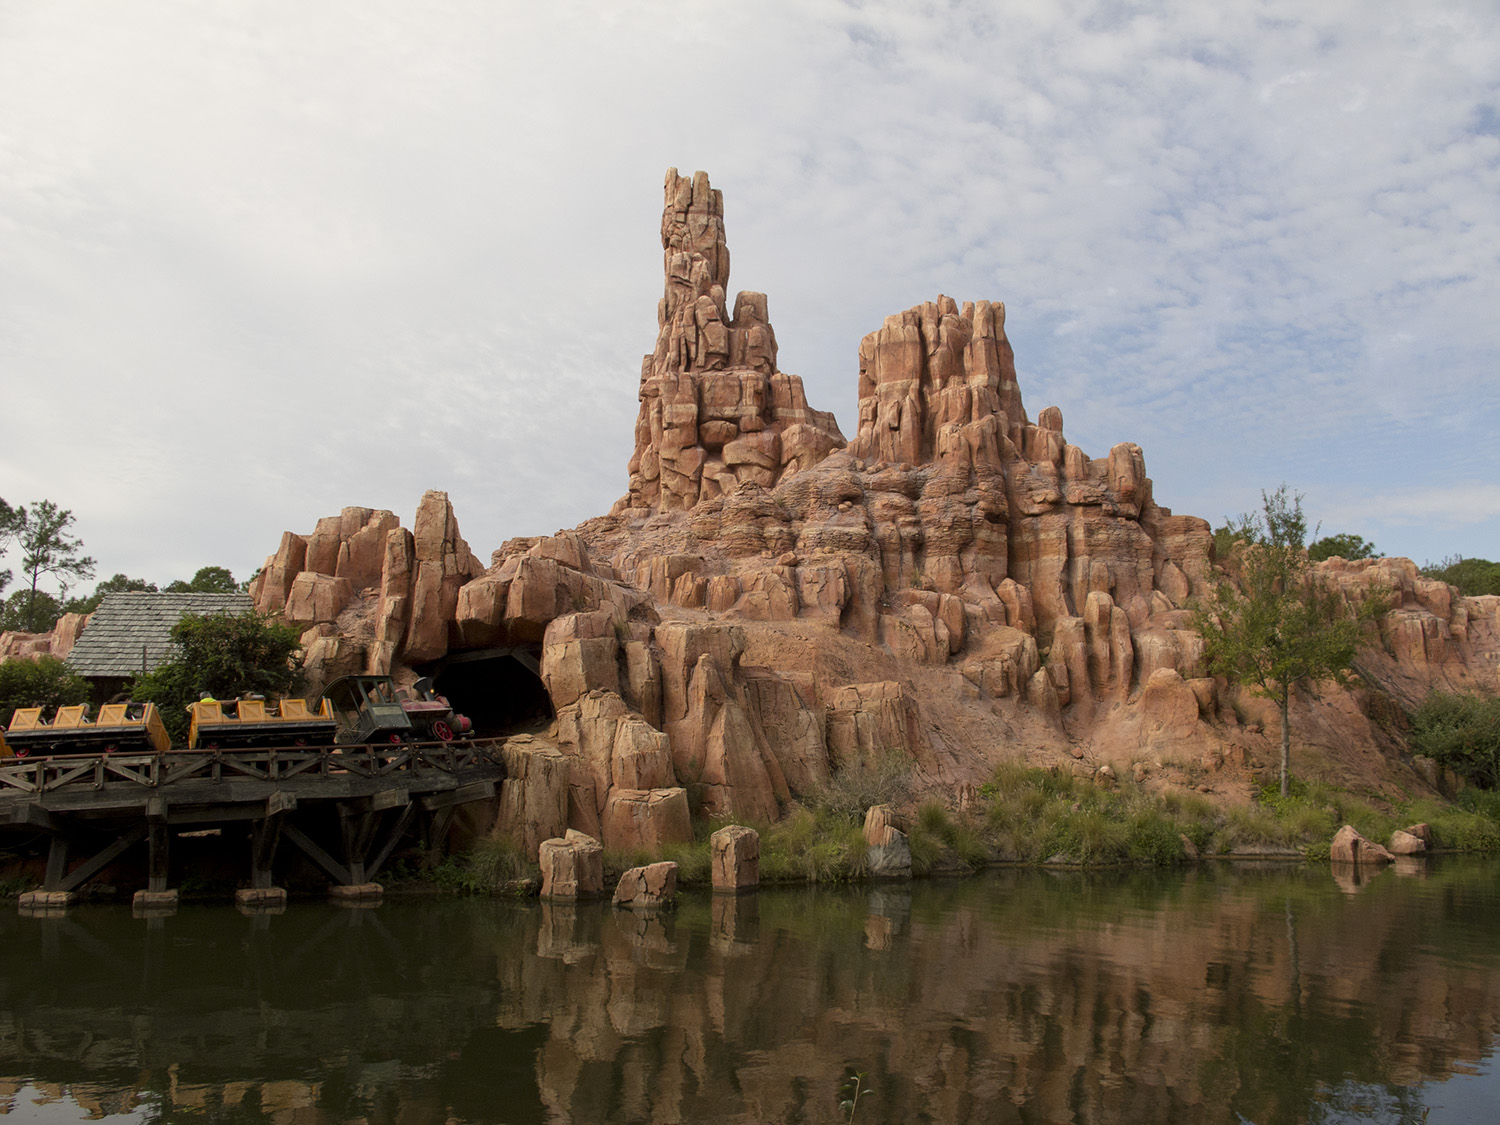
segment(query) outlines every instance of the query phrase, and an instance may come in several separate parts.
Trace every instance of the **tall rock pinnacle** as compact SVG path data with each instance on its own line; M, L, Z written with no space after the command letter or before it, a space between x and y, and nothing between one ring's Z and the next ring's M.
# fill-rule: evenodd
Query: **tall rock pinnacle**
M786 475L808 469L845 443L832 414L809 408L800 377L778 372L775 334L769 320L765 294L746 291L736 295L732 316L725 296L731 259L724 235L722 194L712 188L704 171L685 179L673 168L665 176L662 230L665 289L658 307L659 332L654 352L643 359L635 449L629 464L630 490L615 510L682 510L732 492L747 482L770 488Z

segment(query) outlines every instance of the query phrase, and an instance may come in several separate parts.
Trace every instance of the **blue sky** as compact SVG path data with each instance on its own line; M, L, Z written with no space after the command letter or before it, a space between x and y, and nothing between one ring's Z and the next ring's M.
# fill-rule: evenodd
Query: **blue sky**
M64 504L101 569L166 581L213 563L247 574L291 531L350 504L392 508L408 523L425 488L447 489L475 552L601 514L625 489L640 358L653 344L660 283L659 189L665 168L705 169L725 195L733 287L767 291L782 362L853 433L858 341L887 315L940 294L1005 301L1027 409L1061 406L1069 439L1096 457L1125 439L1142 445L1159 503L1218 522L1284 481L1303 493L1312 519L1422 561L1456 553L1500 559L1500 314L1500 8L1480 2L962 3L440 3L0 3L0 367L5 392L0 497Z

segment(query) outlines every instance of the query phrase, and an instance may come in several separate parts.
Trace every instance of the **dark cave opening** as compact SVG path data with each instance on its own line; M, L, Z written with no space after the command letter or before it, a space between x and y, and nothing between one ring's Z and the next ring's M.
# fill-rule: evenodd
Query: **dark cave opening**
M538 674L527 663L535 664L537 654L526 652L516 653L457 653L433 671L436 691L447 697L454 709L471 720L476 738L496 737L536 728L550 722L554 716L550 698Z

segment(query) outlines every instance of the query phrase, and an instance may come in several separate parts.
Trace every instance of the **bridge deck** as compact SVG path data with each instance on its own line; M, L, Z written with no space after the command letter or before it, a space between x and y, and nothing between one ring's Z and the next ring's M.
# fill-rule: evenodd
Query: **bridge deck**
M440 847L454 810L461 804L493 797L505 773L498 742L485 740L391 745L182 750L0 759L0 829L41 831L53 834L45 889L71 891L136 842L148 841L151 852L151 890L164 889L169 829L251 820L256 837L251 859L251 886L268 888L275 845L282 833L339 884L364 884L420 814L426 817L429 844ZM96 839L101 832L120 838L69 873L68 848ZM335 823L342 861L317 842L319 821Z

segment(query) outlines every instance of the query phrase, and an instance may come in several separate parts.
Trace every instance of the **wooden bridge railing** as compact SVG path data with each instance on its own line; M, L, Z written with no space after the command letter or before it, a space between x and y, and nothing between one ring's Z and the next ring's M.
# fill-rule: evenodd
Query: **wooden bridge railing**
M269 783L341 775L372 779L423 774L431 770L450 775L488 766L503 766L498 742L485 740L360 746L177 750L162 752L97 754L0 759L0 802L9 797L35 798L64 789L100 790L111 784L157 790L188 781L216 781L241 777Z

